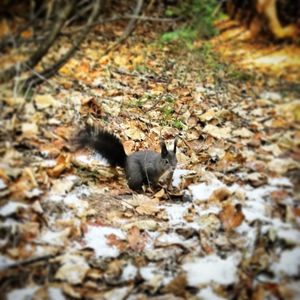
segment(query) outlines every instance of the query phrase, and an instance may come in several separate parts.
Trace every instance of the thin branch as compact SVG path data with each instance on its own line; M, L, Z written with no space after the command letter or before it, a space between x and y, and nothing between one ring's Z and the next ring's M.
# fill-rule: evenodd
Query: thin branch
M143 16L127 15L123 16L115 16L110 18L99 20L93 23L93 26L99 25L107 23L120 21L125 20L129 20L133 19L137 20L153 22L175 22L179 21L183 19L182 17L172 18L160 18ZM75 33L81 31L84 26L81 26L75 29L68 30L68 32L63 32L64 35L67 35Z
M9 269L16 268L22 266L30 265L39 262L44 261L48 261L48 260L60 255L59 253L57 254L53 254L45 255L21 261L15 263L9 264L5 266L5 269Z
M77 49L86 37L93 25L93 23L98 16L100 11L101 4L101 0L96 0L98 1L95 1L93 6L93 10L88 20L84 30L82 32L75 41L72 48L61 57L57 62L47 69L42 72L38 74L35 74L27 79L22 83L24 87L25 88L32 87L43 82L46 78L49 78L53 76L69 59L76 51Z
M73 1L67 1L66 6L61 11L58 16L58 18L54 25L52 30L49 35L45 40L40 46L36 52L34 52L32 56L30 56L28 60L19 64L18 67L15 65L6 69L0 73L0 83L10 80L20 72L21 73L28 69L31 69L36 66L43 57L48 51L56 39L61 30L61 28L71 12L75 2Z
M120 45L123 41L127 39L129 35L133 32L135 23L136 23L137 19L133 18L131 18L121 37L111 46L105 51L104 55L105 55ZM137 16L136 17L140 14L143 4L143 0L137 0L137 3L134 12L133 16Z

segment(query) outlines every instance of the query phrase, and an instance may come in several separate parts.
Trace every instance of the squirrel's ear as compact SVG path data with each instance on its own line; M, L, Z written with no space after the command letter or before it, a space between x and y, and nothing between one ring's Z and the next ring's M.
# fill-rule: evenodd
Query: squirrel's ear
M176 153L177 145L179 137L177 135L174 141L174 147L173 152Z
M168 153L168 151L166 147L166 145L164 141L161 141L160 143L161 151L161 155L163 158L167 157Z

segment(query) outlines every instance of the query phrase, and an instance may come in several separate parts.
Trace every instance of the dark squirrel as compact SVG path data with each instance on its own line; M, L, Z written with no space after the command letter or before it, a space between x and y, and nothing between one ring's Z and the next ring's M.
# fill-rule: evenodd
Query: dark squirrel
M101 129L97 129L94 127L88 125L79 132L75 140L78 147L88 147L94 150L103 156L111 166L119 166L124 169L128 185L132 190L138 191L142 189L143 184L154 186L157 186L161 177L166 175L166 180L171 180L171 178L177 163L176 155L177 139L175 139L173 151L169 151L166 146L165 142L160 142L161 152L159 153L149 150L138 151L128 155L126 155L123 145L119 138L113 134Z

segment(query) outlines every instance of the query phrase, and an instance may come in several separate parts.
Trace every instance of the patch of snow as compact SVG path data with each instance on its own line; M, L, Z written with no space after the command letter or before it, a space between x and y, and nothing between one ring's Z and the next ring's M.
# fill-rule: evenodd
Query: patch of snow
M245 219L249 222L251 222L255 220L260 220L267 221L268 219L265 214L266 214L266 204L262 203L258 200L256 201L247 201L242 210L245 216Z
M66 298L63 293L61 289L59 288L54 287L50 287L49 286L48 291L49 300L65 300Z
M84 279L86 274L90 268L84 257L79 255L71 254L65 254L61 259L62 266L61 264L61 266L58 270L55 275L55 278L58 279L66 281L71 284L81 284Z
M78 187L73 191L67 194L63 201L68 207L71 207L76 210L77 214L80 215L81 215L88 209L89 205L87 201L81 200L79 199L83 197L81 196L86 196L90 195L91 192L90 191L86 186L82 186Z
M42 161L41 160L40 166L46 168L53 168L55 167L57 163L56 160L52 159L47 159Z
M28 206L28 205L13 201L10 201L5 204L5 205L0 208L0 216L5 217L10 215L16 213L19 208L27 208Z
M295 249L283 251L281 254L279 261L272 264L271 269L278 275L285 275L294 276L299 275L300 267L300 247L293 248Z
M125 239L125 236L123 232L119 229L111 227L101 226L93 226L89 225L85 234L85 235L84 239L86 243L86 247L90 247L90 248L94 249L96 255L102 257L117 257L119 254L119 250L115 245L111 246L107 244L107 236L111 234L112 234L116 235L118 239Z
M282 239L286 241L287 242L291 242L296 244L300 244L300 231L296 229L291 229L287 230L282 228L277 231L277 236Z
M123 270L122 275L122 280L125 281L133 280L136 277L138 269L137 271L137 268L131 263L130 263L126 265Z
M184 175L185 175L191 172L190 170L180 169L175 169L174 174L173 172L172 184L174 187L178 187L180 185L181 181L181 176Z
M260 97L264 99L271 100L275 101L282 100L282 97L280 93L274 92L264 91L264 92L260 94ZM275 60L274 62L274 57L266 57L262 58L256 60L259 61L260 59L260 63L269 63L273 64L277 62ZM278 62L280 62L286 60L286 56L277 56Z
M207 200L214 191L219 188L225 186L222 182L217 179L213 179L211 183L210 184L204 183L197 184L193 185L190 185L188 188L191 192L194 200L203 200L203 201Z
M0 178L0 190L7 188L7 186L4 181Z
M179 244L186 245L186 240L183 236L176 234L178 233L172 232L170 233L164 233L160 236L157 239L157 241L163 244L168 244L166 245L175 244Z
M43 191L37 188L33 188L32 190L28 191L25 192L25 195L27 198L31 198L39 196L44 193L43 192Z
M214 293L214 292L210 286L207 286L207 287L200 290L197 295L197 298L203 300L226 300L225 298L221 297Z
M280 178L272 178L268 180L268 184L270 184L272 186L289 187L292 187L293 185L290 180L286 177L282 177Z
M35 287L29 287L18 289L16 289L12 291L7 294L7 300L24 300L33 299L33 297L35 293L39 287L37 286L33 286Z
M44 230L41 234L39 241L41 243L56 246L64 246L70 233L70 228L66 228L66 229L59 231Z
M276 218L275 219L271 219L269 220L269 224L262 226L261 230L263 234L269 231L273 231L276 233L279 238L284 240L288 243L300 244L300 231L292 226L292 224L282 222L280 219Z
M53 180L53 184L49 194L49 200L53 200L51 198L51 196L59 195L63 195L70 191L73 187L79 180L79 177L75 175L69 175L62 178L63 179L58 179L54 181Z
M249 226L250 225L246 222L241 222L243 223L239 226L235 228L235 232L239 233L239 234L245 238L245 249L247 249L247 251L246 256L249 257L251 256L254 250L255 243L257 236L257 232L256 228Z
M189 203L175 204L168 203L163 206L169 218L169 224L172 225L179 225L185 223L186 223L185 219L183 218L184 214L188 208L190 204Z
M15 263L15 261L3 255L0 255L0 270L4 270L6 268L11 264Z
M199 206L197 206L195 207L197 211L199 216L202 216L210 214L214 214L218 215L220 212L222 208L218 206L214 205L210 206L206 208L203 208Z
M265 214L267 213L266 208L268 204L267 200L270 196L271 192L277 189L275 186L272 186L268 185L256 188L252 188L252 187L248 185L249 186L245 186L244 190L246 197L246 202L244 206L243 207L243 212L245 216L246 220L250 222L254 220L259 220L268 221L271 219Z
M193 259L192 261L184 263L182 267L187 273L188 282L190 286L197 286L201 284L207 284L211 282L227 285L234 283L236 279L237 267L241 259L240 253L235 253L229 256L225 259L221 258L215 254L210 255L200 258Z
M167 274L165 274L164 270L163 270L157 266L153 263L149 263L148 265L139 269L140 275L142 276L144 280L149 281L155 280L157 277L163 286L169 283L173 278Z

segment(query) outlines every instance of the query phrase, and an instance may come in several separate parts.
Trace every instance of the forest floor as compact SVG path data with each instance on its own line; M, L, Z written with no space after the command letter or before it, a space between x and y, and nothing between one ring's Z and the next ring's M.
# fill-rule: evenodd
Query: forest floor
M274 44L252 39L246 30L229 21L218 23L221 33L210 41L197 40L191 48L177 42L163 43L159 34L140 23L133 37L106 55L102 54L112 42L110 36L121 34L123 26L109 24L100 26L91 33L78 52L60 71L58 75L38 87L32 95L19 96L9 85L1 87L0 134L0 175L1 219L0 295L10 300L27 299L200 299L208 300L237 299L300 299L300 97L300 47L292 44ZM74 151L71 139L84 122L93 122L118 135L123 142L127 153L143 149L158 150L161 136L171 148L176 135L180 136L178 147L178 165L173 178L173 188L136 194L127 187L122 169L112 169L96 154L86 149ZM50 61L70 41L66 36L46 58Z

